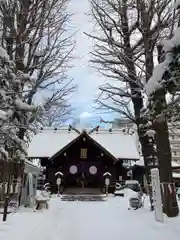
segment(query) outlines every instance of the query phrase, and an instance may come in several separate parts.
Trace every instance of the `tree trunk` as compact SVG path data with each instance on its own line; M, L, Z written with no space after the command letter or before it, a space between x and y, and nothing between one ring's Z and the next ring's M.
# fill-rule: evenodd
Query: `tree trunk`
M144 159L145 175L147 181L148 187L148 193L151 206L151 211L155 210L154 209L152 194L150 183L151 181L150 172L149 163L148 165L149 161L149 157L150 153L149 152L150 148L149 150L147 135L145 135L139 128L138 130L139 139L141 146L142 154Z
M174 183L173 185L172 168L172 159L169 138L168 126L166 118L162 113L164 109L165 109L167 105L166 100L166 93L164 89L159 89L153 94L153 98L152 105L154 113L153 119L155 119L153 123L153 127L156 133L156 140L158 159L159 163L160 175L160 181L163 186L164 191L162 191L163 209L164 213L169 217L174 217L178 215L179 214L179 210L176 197L175 188ZM164 60L163 49L161 45L160 44L157 48L158 52L158 62L160 63Z
M128 78L132 80L129 83L130 88L131 92L132 95L137 96L132 98L133 107L134 109L135 119L138 131L139 140L141 145L143 158L144 158L145 170L146 178L148 183L150 182L149 173L148 163L149 159L147 158L148 156L148 144L146 144L144 137L144 133L141 132L140 127L139 129L140 124L143 124L143 119L141 119L141 110L143 107L143 97L141 92L139 88L135 65L134 62L134 55L130 42L130 38L128 22L127 9L126 1L124 1L124 4L121 11L121 20L123 24L122 26L122 30L124 38L124 43L125 47L124 50L124 54L126 57L126 63L128 75ZM153 210L152 200L152 196L151 192L149 188L149 183L148 185L148 189L150 200L151 206L151 210Z
M166 119L166 118L162 113L162 112L166 105L165 93L164 89L159 89L154 95L154 108L156 112L156 117L153 123L153 126L156 133L156 137L157 151L159 163L160 175L160 181L163 187L162 195L163 203L163 210L165 214L169 217L175 217L179 214L179 210L176 197L176 193L172 175L172 163L171 165L172 160L170 144L169 139L168 125Z

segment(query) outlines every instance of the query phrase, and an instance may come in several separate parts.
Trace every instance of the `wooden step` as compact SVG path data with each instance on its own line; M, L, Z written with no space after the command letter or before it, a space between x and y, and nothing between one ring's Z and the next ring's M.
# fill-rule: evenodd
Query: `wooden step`
M101 190L98 188L67 188L64 193L64 194L73 195L97 195L101 194Z

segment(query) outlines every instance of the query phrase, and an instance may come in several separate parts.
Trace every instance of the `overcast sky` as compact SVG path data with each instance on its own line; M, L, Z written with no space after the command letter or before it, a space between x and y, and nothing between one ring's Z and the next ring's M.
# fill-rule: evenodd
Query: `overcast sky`
M75 29L78 29L78 33L76 35L76 39L75 60L73 61L74 69L70 70L70 74L78 85L78 91L73 94L72 105L76 110L74 114L78 117L78 116L82 115L84 116L93 114L93 116L101 117L97 112L95 113L92 107L93 101L97 95L98 91L98 86L102 84L104 80L96 72L96 71L89 66L89 62L90 58L89 53L92 49L92 42L83 32L91 33L93 29L93 25L91 19L87 14L90 9L89 5L88 0L71 0L69 7L70 12L74 13L73 20L73 25ZM106 115L105 118L107 119L112 118L112 115ZM102 117L104 116L102 113Z

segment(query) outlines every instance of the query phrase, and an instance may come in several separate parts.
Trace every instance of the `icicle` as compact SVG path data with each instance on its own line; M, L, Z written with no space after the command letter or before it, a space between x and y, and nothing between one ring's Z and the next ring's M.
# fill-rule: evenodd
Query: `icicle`
M19 191L19 183L17 183L15 187L15 193L18 193Z
M4 193L7 194L8 187L8 183L5 183L4 188Z
M172 193L172 189L171 184L168 184L168 187L170 194Z
M165 192L163 183L162 182L161 186L163 194L165 193L163 192Z
M13 191L13 184L11 184L10 187L10 192L12 195Z
M15 193L18 194L19 192L20 184L18 182L15 187Z

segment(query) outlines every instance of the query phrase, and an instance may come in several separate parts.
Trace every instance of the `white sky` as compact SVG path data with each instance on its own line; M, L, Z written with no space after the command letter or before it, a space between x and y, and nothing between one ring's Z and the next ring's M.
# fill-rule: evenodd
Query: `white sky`
M87 37L83 32L91 33L93 29L93 24L90 16L86 16L90 8L88 0L71 0L69 7L70 12L75 13L72 20L75 30L79 30L76 36L76 40L75 59L73 62L74 68L70 70L70 74L78 85L78 91L73 94L72 105L76 110L75 112L76 116L84 115L84 113L91 113L95 110L91 106L97 94L98 90L98 86L103 83L103 77L99 76L95 70L91 68L89 63L90 57L89 53L92 49L92 40ZM97 114L93 113L93 116ZM110 118L107 115L106 118Z

